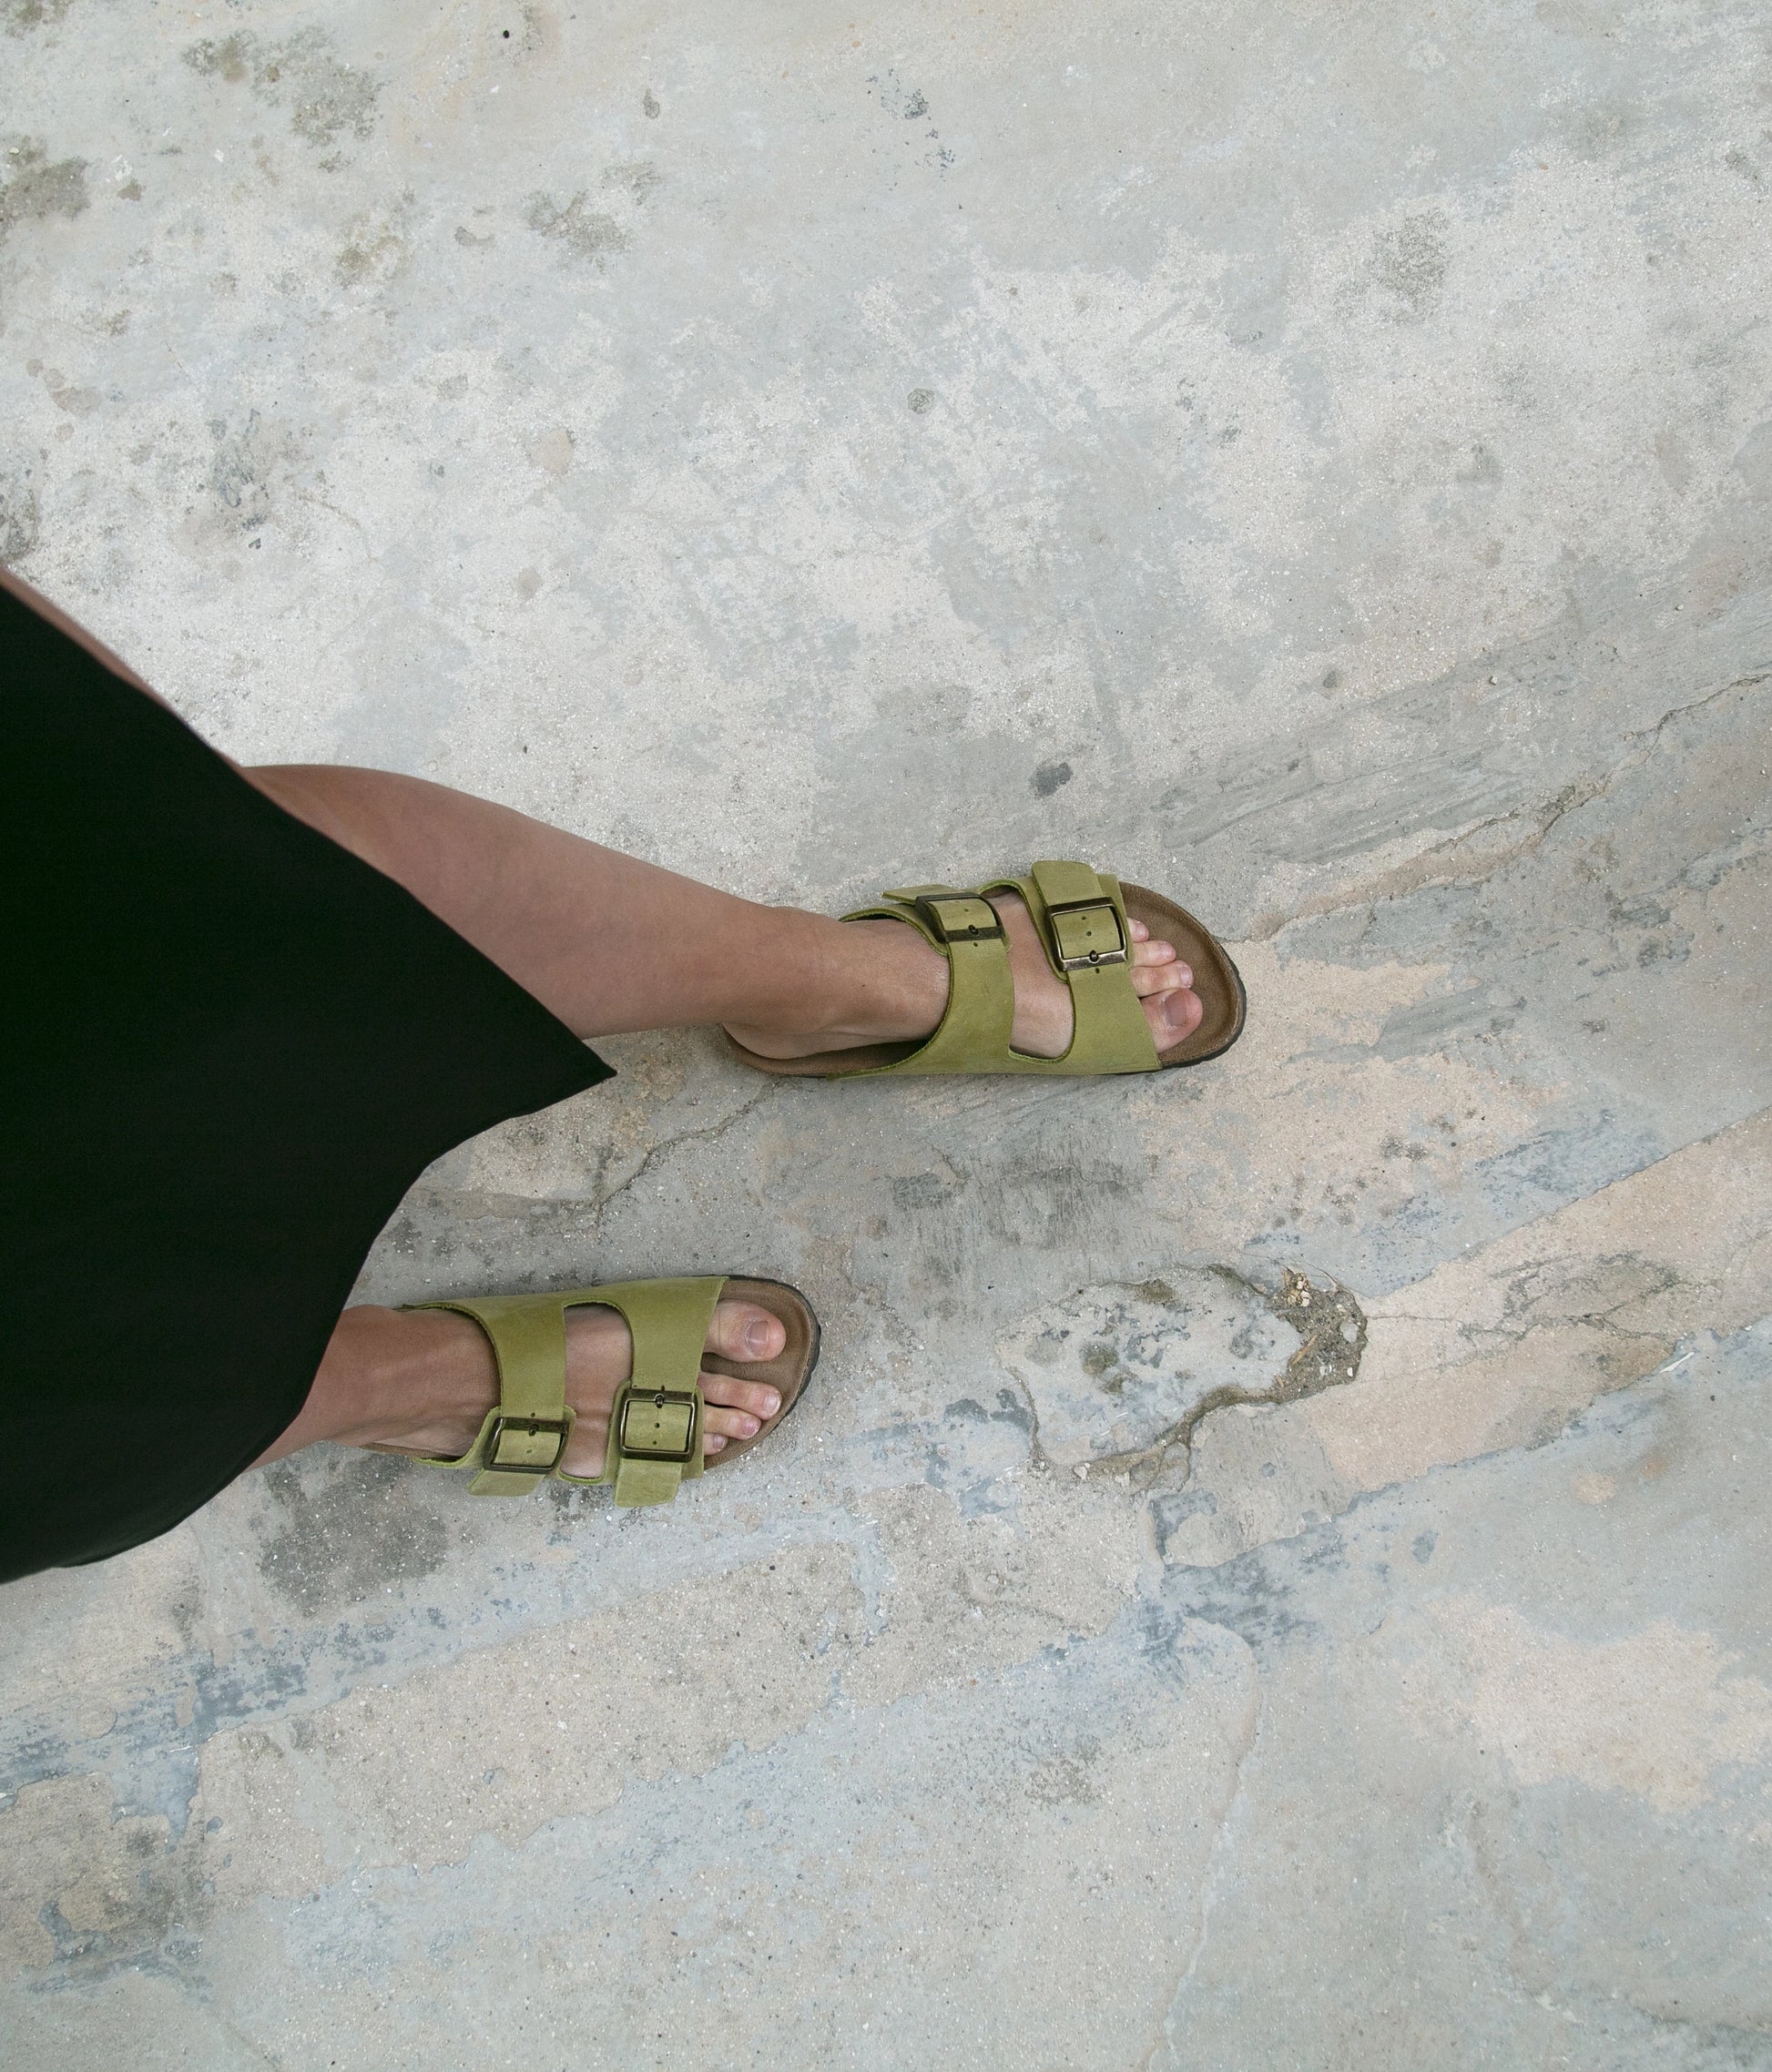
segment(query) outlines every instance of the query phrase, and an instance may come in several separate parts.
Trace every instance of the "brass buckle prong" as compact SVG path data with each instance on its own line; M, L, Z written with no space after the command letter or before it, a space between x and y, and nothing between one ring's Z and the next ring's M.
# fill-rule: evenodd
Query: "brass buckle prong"
M1059 969L1065 972L1127 962L1128 949L1119 916L1111 899L1100 898L1047 905L1047 915ZM1098 940L1098 922L1105 919L1112 937L1102 931ZM1077 916L1082 926L1064 927L1067 919Z
M1000 918L989 902L974 895L957 893L944 894L937 893L919 897L914 903L932 927L939 939L947 942L972 942L1003 938L1004 933Z
M643 1460L686 1463L692 1459L697 1436L698 1395L693 1391L677 1391L655 1387L630 1388L623 1399L617 1430L618 1444L624 1457ZM650 1417L651 1432L635 1429L636 1421L642 1424ZM672 1413L681 1415L680 1437L671 1436L677 1418Z
M484 1468L498 1472L517 1472L548 1475L564 1458L571 1425L566 1418L544 1418L501 1414L491 1426L484 1450ZM514 1436L537 1437L545 1433L554 1436L556 1441L553 1456L545 1461L500 1459L499 1448L507 1432Z

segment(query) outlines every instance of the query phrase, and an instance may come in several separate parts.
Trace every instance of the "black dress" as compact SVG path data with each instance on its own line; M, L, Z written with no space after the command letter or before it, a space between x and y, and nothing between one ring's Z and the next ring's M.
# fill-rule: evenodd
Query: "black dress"
M110 1556L171 1529L234 1478L296 1417L369 1246L424 1165L476 1132L597 1083L610 1070L534 998L392 880L273 805L179 721L0 589L0 971L5 1110L0 1132L0 1579Z

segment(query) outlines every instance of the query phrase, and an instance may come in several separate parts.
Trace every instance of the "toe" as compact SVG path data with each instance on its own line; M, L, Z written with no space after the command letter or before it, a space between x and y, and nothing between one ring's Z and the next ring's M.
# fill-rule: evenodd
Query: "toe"
M766 1420L780 1409L780 1397L775 1388L765 1384L722 1375L704 1373L699 1379L702 1391L709 1406L749 1415L754 1419Z
M1160 993L1191 987L1193 975L1191 968L1178 961L1149 966L1134 965L1131 975L1135 990L1142 998L1149 998Z
M706 1404L704 1422L705 1451L710 1454L720 1450L728 1442L753 1438L780 1408L779 1393L767 1385L705 1372L698 1377Z
M1176 955L1174 945L1163 940L1142 940L1136 937L1131 962L1135 969L1166 964L1174 960Z
M704 1434L728 1440L746 1439L755 1437L761 1427L761 1420L745 1412L723 1407L708 1402L706 1407L704 1424Z
M779 1319L757 1305L737 1301L720 1301L716 1309L707 1343L709 1350L738 1363L765 1362L779 1356L786 1345L786 1329Z
M1154 1038L1160 1051L1181 1041L1199 1025L1204 1013L1203 1004L1196 994L1188 989L1164 991L1147 1002L1146 1011L1151 1021Z

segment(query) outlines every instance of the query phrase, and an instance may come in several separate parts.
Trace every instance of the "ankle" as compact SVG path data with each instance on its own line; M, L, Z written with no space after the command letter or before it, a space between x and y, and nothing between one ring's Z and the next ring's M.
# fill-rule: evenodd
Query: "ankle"
M438 1453L465 1450L500 1395L496 1362L484 1330L470 1317L446 1310L385 1311L393 1323L383 1343L376 1443L412 1443L420 1434L423 1444Z
M746 1032L791 1039L829 1038L872 1041L906 1039L932 1031L945 1009L949 984L946 960L914 929L891 919L840 922L814 913L786 909L793 914L794 949L770 997L743 1020L734 1017L727 1024L742 1041Z
M322 1439L351 1446L412 1445L415 1435L432 1435L440 1452L460 1433L462 1448L469 1444L497 1396L496 1366L484 1334L472 1319L453 1312L361 1305L345 1311L334 1333L299 1424L310 1427L299 1444Z

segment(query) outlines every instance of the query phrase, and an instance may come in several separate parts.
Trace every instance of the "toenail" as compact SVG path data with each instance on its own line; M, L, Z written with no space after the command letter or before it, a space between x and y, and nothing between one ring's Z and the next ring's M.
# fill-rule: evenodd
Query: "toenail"
M772 1334L769 1325L762 1319L752 1321L746 1328L744 1334L744 1342L748 1350L757 1356L767 1356L769 1352Z
M759 1420L753 1417L746 1417L740 1419L740 1437L753 1437L760 1427Z
M780 1407L780 1397L777 1392L771 1389L764 1391L762 1398L765 1415L774 1415Z

